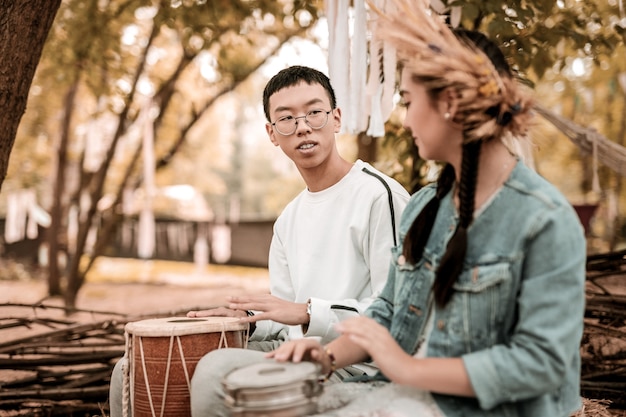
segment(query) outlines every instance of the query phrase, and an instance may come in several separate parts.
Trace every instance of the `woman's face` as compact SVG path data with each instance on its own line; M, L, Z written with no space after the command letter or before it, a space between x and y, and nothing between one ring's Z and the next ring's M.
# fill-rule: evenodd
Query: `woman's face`
M462 133L459 126L452 122L452 112L446 120L446 113L453 111L451 103L444 98L444 94L439 98L434 100L428 95L427 91L423 86L412 79L411 72L407 70L402 72L400 91L403 103L406 108L406 114L403 126L410 131L414 141L418 148L420 156L424 159L448 162L452 163L456 161L461 153Z

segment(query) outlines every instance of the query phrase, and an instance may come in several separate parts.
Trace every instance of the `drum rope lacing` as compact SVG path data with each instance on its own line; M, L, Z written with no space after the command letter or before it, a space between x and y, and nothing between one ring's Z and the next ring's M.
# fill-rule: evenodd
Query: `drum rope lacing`
M170 334L170 342L168 352L164 385L160 413L160 417L164 416L165 405L172 357L174 337L176 338L179 352L185 377L189 391L191 390L190 379L185 358L180 336L173 334L174 330L172 328L172 334ZM139 346L143 373L152 416L156 417L156 414L152 398L145 360L142 338L139 338ZM221 331L218 349L224 348L228 348L228 341L226 335L226 328L225 323L221 323L222 328Z
M131 405L134 401L134 392L131 388L135 385L135 373L136 367L131 360L134 336L129 332L125 332L125 354L122 360L122 376L123 380L122 397L122 417L129 417L133 414L130 413ZM188 390L191 391L191 378L189 374L180 335L175 335L175 330L173 327L170 331L170 340L166 368L165 381L161 405L160 417L164 417L164 413L172 358L174 337L176 337L179 352L187 385ZM151 410L152 417L157 417L151 391L142 338L138 337L138 344L146 392ZM218 349L229 347L227 336L226 323L220 323L221 327L221 331ZM246 326L243 341L243 348L246 349L249 336L249 326Z
M128 414L131 391L130 388L130 374L129 357L128 352L130 352L130 343L131 345L129 334L125 331L125 354L122 359L122 375L123 379L122 398L122 405L123 409L122 413L123 417L129 417L129 412Z
M146 390L152 415L154 417L156 416L152 399L149 380L148 378L146 365L145 364L145 359L143 345L142 338L139 338L139 346L142 365L142 369L144 377L144 381L146 386ZM165 395L162 396L165 398ZM169 363L169 357L168 360Z

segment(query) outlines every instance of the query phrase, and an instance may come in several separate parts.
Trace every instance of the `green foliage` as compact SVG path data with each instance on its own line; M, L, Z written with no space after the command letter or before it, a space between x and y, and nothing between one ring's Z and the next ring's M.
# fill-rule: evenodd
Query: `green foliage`
M621 19L617 1L600 2L593 0L515 0L510 2L473 0L443 0L450 7L461 7L460 25L466 28L483 31L500 45L512 66L523 81L542 92L539 98L547 103L562 104L565 110L569 102L581 96L576 91L582 80L571 79L571 67L573 58L582 58L595 64L585 81L585 88L594 92L594 103L606 102L607 98L602 92L610 79L613 85L617 85L616 78L620 72L624 72L626 31L625 18ZM402 167L399 179L410 190L419 185L423 170L419 164L419 157L414 155L415 150L408 147L405 135L394 120L387 122L379 165L392 167L394 160L398 160ZM593 115L588 114L588 110L575 111L571 113L575 121L582 125L595 124L600 132L605 132L608 137L615 137L622 142L617 123L623 105L624 95L615 88L615 104L609 113L614 115L606 119L603 106L598 106ZM553 155L564 156L574 164L583 163L577 149L569 142L566 151L555 151ZM409 178L413 159L416 161L416 178ZM570 87L556 93L552 88L557 83ZM563 165L566 161L555 161L555 168L565 172ZM559 179L571 185L571 180ZM546 152L541 151L542 158L546 158ZM561 137L560 141L570 141Z
M485 2L481 0L455 0L447 3L451 6L461 8L461 25L467 28L481 30L500 43L506 55L510 58L517 69L537 82L543 77L546 71L554 66L562 68L567 57L566 51L575 51L579 54L597 59L611 56L616 46L624 43L626 26L615 17L620 15L617 2L599 2L592 0L571 0L557 1L529 0L509 2Z
M22 174L36 170L23 168L32 161L33 143L45 143L47 163L37 167L37 176L30 174L28 181L39 183L44 204L56 198L62 202L60 225L66 226L70 204L76 204L79 195L89 205L80 207L77 250L70 254L67 270L67 302L72 303L91 261L98 255L97 246L92 253L85 244L87 233L92 224L101 224L101 240L110 218L114 224L116 216L110 214L120 211L122 191L141 183L141 164L137 162L141 149L144 124L141 111L151 101L156 158L166 166L193 135L218 143L219 136L212 135L213 126L206 126L204 131L196 129L218 98L235 88L248 77L290 37L301 34L318 19L318 3L286 0L102 0L96 1L66 0L60 9L46 45L34 83L25 120L31 123L21 129L16 142L20 145L11 162L14 167L10 175L13 188L30 185ZM50 196L51 183L62 169L66 174L64 195ZM95 207L106 195L115 205L102 215ZM95 166L87 168L88 149L101 147ZM74 86L78 86L75 103L65 99ZM68 165L56 167L55 160L63 154ZM212 171L209 163L207 176L220 177L219 167ZM67 242L67 228L56 239ZM67 137L67 147L59 145L58 137ZM87 263L78 262L86 252L91 258ZM69 120L69 130L63 130L62 120ZM220 158L220 152L215 152L211 158Z

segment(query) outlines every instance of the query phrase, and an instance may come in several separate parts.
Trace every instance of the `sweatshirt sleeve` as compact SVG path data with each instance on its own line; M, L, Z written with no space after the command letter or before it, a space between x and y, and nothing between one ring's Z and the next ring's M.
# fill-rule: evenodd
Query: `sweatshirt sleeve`
M370 278L371 295L359 299L355 298L330 300L311 297L311 317L305 336L316 336L322 338L322 343L327 343L340 335L334 329L336 324L349 317L362 314L382 292L387 280L391 259L391 249L394 245L394 235L397 242L398 225L401 215L409 199L408 193L392 191L393 211L393 218L387 192L382 194L374 200L371 207L368 231L363 238L363 250L365 261L369 268Z

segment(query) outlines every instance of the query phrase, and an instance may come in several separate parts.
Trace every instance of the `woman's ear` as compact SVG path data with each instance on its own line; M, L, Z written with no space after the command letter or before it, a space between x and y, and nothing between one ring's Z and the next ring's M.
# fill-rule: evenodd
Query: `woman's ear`
M450 88L446 88L440 95L440 102L443 107L443 114L449 114L448 119L453 121L458 110L458 96L457 92Z

